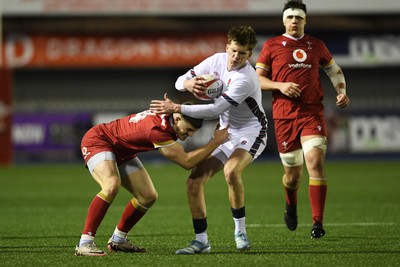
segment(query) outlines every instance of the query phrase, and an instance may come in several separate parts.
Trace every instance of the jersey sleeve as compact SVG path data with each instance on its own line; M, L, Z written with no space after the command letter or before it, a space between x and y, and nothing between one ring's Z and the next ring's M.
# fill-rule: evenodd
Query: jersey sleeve
M205 59L200 63L189 70L184 74L178 77L175 83L175 87L177 90L182 92L186 90L183 85L185 80L189 80L199 75L203 74L210 73L210 66L212 61L212 57L210 57Z
M205 119L209 119L208 120L217 118L218 116L232 107L232 105L227 101L225 99L222 95L221 97L217 98L215 102L211 104L205 104L187 105L183 105L181 106L181 110L182 114L186 115L193 118Z
M258 68L263 69L269 72L270 71L270 67L269 56L270 58L269 51L270 51L269 42L267 42L269 41L265 42L260 53L256 62L255 68Z
M193 69L190 70L184 74L178 77L175 83L175 88L179 91L183 92L187 90L185 88L184 86L184 82L185 80L189 80L196 76L195 74L193 77Z
M149 135L149 139L153 144L155 148L157 148L169 146L175 143L177 141L175 141L170 133L158 128L153 128Z
M324 43L321 40L320 44L320 48L321 56L320 64L323 68L327 68L331 66L334 62L332 54L330 52Z

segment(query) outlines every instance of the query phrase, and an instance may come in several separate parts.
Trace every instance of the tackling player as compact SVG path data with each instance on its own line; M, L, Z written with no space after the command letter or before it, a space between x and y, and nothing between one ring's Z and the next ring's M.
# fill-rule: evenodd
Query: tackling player
M286 194L286 205L284 219L287 226L292 231L297 228L297 193L303 170L304 157L309 176L309 195L312 212L312 223L311 238L318 238L324 236L323 219L327 188L327 181L324 171L324 163L327 144L327 133L324 116L323 97L323 91L319 77L319 65L323 68L331 80L333 85L337 92L336 105L342 108L349 106L349 99L346 93L346 85L343 73L322 41L304 33L306 21L306 5L301 1L292 0L285 4L283 10L283 22L286 31L283 35L267 40L264 44L256 64L256 71L259 76L260 83L262 90L271 90L273 97L272 106L277 145L284 168L283 184Z
M155 112L162 113L178 112L192 117L208 119L219 117L220 126L230 126L228 130L231 136L230 140L217 148L212 155L195 167L192 171L187 181L187 192L195 234L195 238L188 247L176 251L177 254L188 254L209 253L211 248L207 232L207 220L206 205L204 193L204 187L207 181L218 171L223 170L228 187L229 199L232 214L235 226L234 233L234 239L236 243L236 248L240 251L250 249L251 245L246 232L245 216L244 189L242 178L242 174L246 167L254 161L264 150L267 140L267 120L262 105L262 98L258 78L254 69L248 61L257 42L256 35L253 29L248 26L232 27L228 33L226 52L214 54L206 59L178 78L175 85L176 89L180 91L188 91L194 94L204 94L204 86L200 74L213 74L219 77L226 84L227 88L221 96L217 98L213 104L205 104L188 106L174 103L165 95L164 100L153 100L149 108Z
M127 204L120 220L107 244L108 251L139 252L147 251L132 244L127 237L129 232L155 202L157 198L157 193L149 175L137 156L138 153L157 149L166 158L186 169L191 169L208 156L217 147L229 139L227 130L215 130L213 139L206 145L190 152L185 152L181 144L175 140L183 140L192 136L202 125L202 120L192 118L178 113L158 115L149 111L145 111L137 114L133 114L111 122L95 126L86 133L82 140L81 149L84 160L93 178L100 185L101 190L94 198L90 204L84 228L79 243L75 249L75 256L106 256L106 252L98 248L94 242L96 232L113 200L122 186L134 196Z

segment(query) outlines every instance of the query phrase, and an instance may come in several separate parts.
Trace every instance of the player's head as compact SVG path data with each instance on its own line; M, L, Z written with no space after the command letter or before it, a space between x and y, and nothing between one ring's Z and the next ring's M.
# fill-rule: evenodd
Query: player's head
M243 67L247 62L247 60L252 56L252 51L257 44L257 40L255 31L249 26L238 26L236 27L232 27L229 31L227 36L227 40L226 51L228 55L228 65L227 67L229 71Z
M284 5L283 12L283 23L287 32L285 33L297 38L304 35L304 27L306 23L306 17L307 9L305 4L300 0L290 0Z
M203 123L203 119L199 119L190 117L179 113L174 113L173 116L174 122L174 126L173 126L176 133L176 135L180 140L184 140L188 137L190 136L190 137L198 130L202 127ZM184 102L186 103L182 103L182 105L190 105L193 103L189 102Z

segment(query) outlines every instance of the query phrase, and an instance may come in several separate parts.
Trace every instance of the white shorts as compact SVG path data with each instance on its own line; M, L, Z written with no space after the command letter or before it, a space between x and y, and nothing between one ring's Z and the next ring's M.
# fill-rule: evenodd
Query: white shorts
M144 167L140 160L136 157L132 159L119 166L118 165L119 172L121 177L124 177L131 173L135 172L140 169L144 168ZM88 160L90 161L87 162L87 166L90 172L91 174L97 165L103 161L108 160L112 160L116 161L116 157L114 153L107 151L102 152L98 153Z
M212 155L218 159L224 164L225 164L227 160L232 154L236 149L243 149L249 152L253 158L253 161L262 153L266 146L267 142L267 136L260 137L260 132L258 129L250 128L244 128L244 129L229 131L230 135L230 140L224 143L217 148L213 151Z

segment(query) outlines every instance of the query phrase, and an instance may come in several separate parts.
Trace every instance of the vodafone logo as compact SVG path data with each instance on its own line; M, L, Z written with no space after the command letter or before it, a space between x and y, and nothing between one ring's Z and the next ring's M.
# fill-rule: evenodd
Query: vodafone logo
M294 59L295 59L297 63L292 64L288 64L289 69L290 68L297 69L310 69L312 68L312 64L310 64L302 63L307 59L307 55L305 51L301 49L296 49L293 53L292 55Z
M303 62L307 59L307 55L304 50L300 49L296 49L293 53L293 55L292 53L294 59L298 62Z

